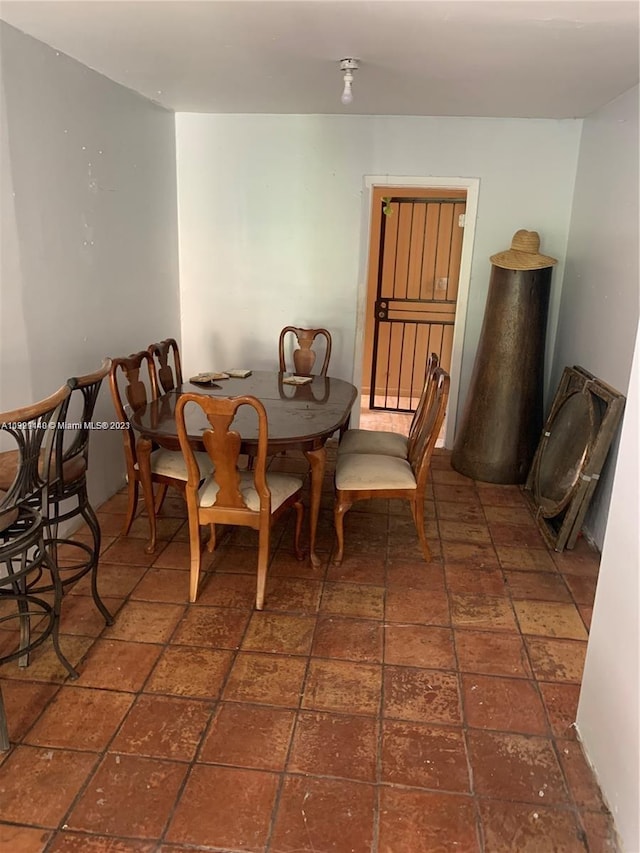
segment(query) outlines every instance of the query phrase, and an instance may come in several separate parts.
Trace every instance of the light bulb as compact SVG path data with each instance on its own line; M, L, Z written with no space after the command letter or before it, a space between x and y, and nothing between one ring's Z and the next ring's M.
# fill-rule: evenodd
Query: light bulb
M353 75L348 70L344 77L344 88L343 92L341 96L341 102L345 105L352 103L353 99L352 89Z

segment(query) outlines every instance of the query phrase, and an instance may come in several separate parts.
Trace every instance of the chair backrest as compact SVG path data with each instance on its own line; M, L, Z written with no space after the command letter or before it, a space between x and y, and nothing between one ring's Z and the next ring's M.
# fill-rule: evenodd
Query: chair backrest
M286 364L286 342L287 335L291 334L295 336L298 348L293 350L292 357L294 373L301 375L313 375L317 355L311 347L318 337L323 338L325 343L325 353L319 375L326 376L331 353L332 342L331 335L328 330L322 328L314 329L309 329L291 326L287 326L282 329L279 339L279 370L284 373L287 369Z
M188 477L186 492L187 503L196 499L201 478L201 474L189 441L185 415L185 406L197 405L204 411L210 426L202 434L202 439L206 450L214 464L213 478L219 488L214 505L210 508L221 516L221 523L243 523L243 516L247 519L270 513L271 494L267 484L266 473L268 426L266 411L262 403L253 396L224 397L219 398L189 393L180 395L176 405L175 416L179 441L187 465ZM230 428L239 408L244 406L250 407L256 412L258 423L258 445L251 474L260 500L260 512L253 511L248 508L240 490L240 475L238 464L241 442L240 434Z
M430 461L444 420L449 393L450 381L449 375L444 369L437 367L434 372L433 377L434 387L417 435L412 447L409 452L409 460L419 487L424 486L428 477Z
M20 506L30 506L40 508L46 504L48 490L51 486L52 456L58 437L62 431L63 418L61 411L70 394L69 385L65 385L52 395L32 405L0 414L0 430L3 435L11 436L17 447L17 457L10 451L6 454L10 461L12 482L0 497L0 517Z
M158 385L153 359L149 351L143 350L125 357L112 358L109 374L111 394L117 418L120 423L130 424L129 413L146 404L151 399L155 399ZM130 427L121 431L125 449L125 455L129 471L134 467L136 460L134 431ZM143 378L146 373L150 388L149 395Z
M421 395L414 413L411 423L408 436L410 452L419 432L422 421L429 406L435 387L434 375L436 370L439 366L439 356L435 353L431 353L427 361L425 375L425 380Z
M156 362L156 374L159 387L154 388L154 396L159 396L163 393L166 393L181 385L183 381L179 348L176 340L171 337L160 342L149 345L148 351ZM169 361L171 354L173 358L174 370L170 365Z
M62 448L61 462L81 455L88 461L89 438L91 430L91 425L98 396L104 378L109 374L112 364L111 358L104 358L100 368L92 373L77 377L70 378L67 383L71 391L70 395L65 402L61 413L65 424L64 438L66 439ZM83 398L79 412L72 409L74 398Z

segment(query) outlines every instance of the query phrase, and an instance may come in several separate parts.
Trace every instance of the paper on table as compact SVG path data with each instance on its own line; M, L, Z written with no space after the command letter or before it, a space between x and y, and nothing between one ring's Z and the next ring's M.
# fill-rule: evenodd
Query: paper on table
M249 369L233 369L226 371L229 377L234 378L245 378L251 375L252 371Z
M303 385L313 382L313 376L305 376L293 375L282 379L283 384L298 385Z
M200 373L190 378L189 382L196 384L206 384L215 381L229 378L229 374L225 372L207 372L203 373Z

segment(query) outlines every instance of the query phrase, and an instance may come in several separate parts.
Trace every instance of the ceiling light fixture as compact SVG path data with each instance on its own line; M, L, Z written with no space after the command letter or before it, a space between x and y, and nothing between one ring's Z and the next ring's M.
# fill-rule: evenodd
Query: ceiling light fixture
M353 72L358 70L359 65L358 60L350 58L341 60L340 65L340 69L344 73L343 77L344 81L344 88L341 97L342 104L347 105L353 102L352 86L353 80Z

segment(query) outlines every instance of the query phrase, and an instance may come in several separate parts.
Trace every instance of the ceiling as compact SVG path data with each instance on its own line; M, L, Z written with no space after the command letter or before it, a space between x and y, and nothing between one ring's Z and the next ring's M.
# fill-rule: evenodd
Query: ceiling
M507 0L333 0L136 0L76 0L3 0L0 17L17 28L167 108L177 111L224 113L347 114L570 118L587 115L638 83L639 3L633 1ZM349 56L361 60L353 86L354 100L350 106L341 105L342 78L338 63Z

